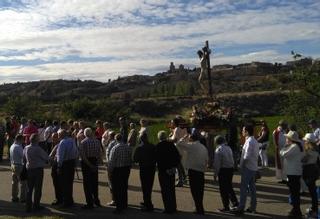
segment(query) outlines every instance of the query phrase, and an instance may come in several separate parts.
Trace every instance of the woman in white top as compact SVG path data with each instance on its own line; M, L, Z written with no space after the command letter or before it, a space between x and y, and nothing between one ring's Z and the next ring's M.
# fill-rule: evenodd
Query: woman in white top
M286 170L288 181L288 185L290 192L291 199L291 203L293 207L288 216L291 217L301 217L302 215L300 207L300 186L301 188L300 180L302 173L302 163L301 161L303 157L303 148L297 132L295 131L289 131L286 135L286 146L280 150L280 154L284 159L284 166Z
M307 209L308 215L312 218L316 218L318 214L318 203L315 180L316 181L318 179L319 175L319 169L318 165L319 153L318 148L316 144L316 138L313 133L307 133L303 139L305 143L304 144L305 154L302 160L303 166L303 179L305 182L308 188L310 195L312 199L312 207L309 209Z

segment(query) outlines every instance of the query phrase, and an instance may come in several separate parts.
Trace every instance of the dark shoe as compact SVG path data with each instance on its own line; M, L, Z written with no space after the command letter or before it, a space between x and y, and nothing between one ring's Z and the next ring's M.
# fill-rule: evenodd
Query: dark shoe
M69 208L73 207L74 204L72 203L65 203L61 205L61 208Z
M183 187L183 182L179 181L180 182L177 182L175 186L178 187Z
M152 207L146 208L148 207L141 207L140 211L141 210L143 212L150 212L154 211L154 208Z
M19 202L19 198L12 198L11 201L14 202Z
M246 212L255 214L256 212L256 210L252 210L251 208L247 208L246 211Z
M231 211L231 213L236 214L234 215L240 216L244 214L244 210L242 209L237 208L237 209Z
M37 206L33 207L33 210L36 211L40 211L45 209L45 207L41 206Z
M142 206L145 206L145 203L144 202L140 202L141 207Z
M176 213L176 210L163 210L162 213L168 214L172 214Z
M111 212L114 214L122 214L123 212L123 210L122 210L117 209Z
M279 184L287 184L287 181L283 180L282 181L278 181Z
M101 201L97 201L94 203L96 206L97 207L102 207L101 203L99 202Z
M81 209L86 210L92 209L95 208L91 205L83 205L81 208Z
M302 217L302 213L300 209L298 210L293 209L289 212L288 217L291 218L301 218Z
M109 206L116 206L116 205L115 201L112 201L106 204Z
M216 210L218 210L218 211L223 213L226 212L230 212L230 209L228 208L221 208Z
M204 211L198 211L196 210L192 213L199 215L204 215Z
M55 200L50 204L53 206L59 205L63 203L62 202L57 200Z

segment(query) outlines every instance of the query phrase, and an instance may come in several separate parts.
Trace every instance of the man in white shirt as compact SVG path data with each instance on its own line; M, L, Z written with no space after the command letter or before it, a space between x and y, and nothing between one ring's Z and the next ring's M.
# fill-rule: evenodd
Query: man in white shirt
M21 180L20 177L23 167L23 149L22 145L24 140L23 136L19 134L15 138L15 140L13 144L10 148L10 156L12 175L12 202L16 202L20 201L21 202L25 202L26 198L26 192L27 186L26 180ZM19 182L20 184L20 199L18 197L19 191Z
M208 152L206 147L199 142L199 137L196 133L191 135L187 135L180 140L177 144L177 147L182 149L182 150L186 151L187 155L185 166L188 171L188 173L190 184L191 193L196 207L196 214L204 214L203 202L204 186L204 173L207 167L208 163ZM187 139L188 137L188 141L186 141Z
M320 127L318 125L316 120L312 119L308 122L310 128L311 128L316 139L316 143L319 147L320 145Z
M245 136L246 140L243 146L242 151L240 163L241 174L240 195L240 202L238 208L234 210L234 213L241 216L244 212L246 203L247 191L248 187L251 197L251 202L250 207L245 211L250 212L255 212L257 203L256 196L255 176L258 169L259 145L259 144L253 135L254 133L254 129L252 125L245 125L242 131L242 135Z
M171 134L170 135L169 140L176 144L176 142L177 142L186 135L188 134L186 128L182 128L179 126L180 120L179 118L174 118L171 122L172 129L173 129ZM178 148L177 148L181 157L181 161L179 165L177 167L178 177L178 181L176 184L177 187L183 187L184 181L185 183L186 175L184 165L184 164L186 160L186 153L182 150Z

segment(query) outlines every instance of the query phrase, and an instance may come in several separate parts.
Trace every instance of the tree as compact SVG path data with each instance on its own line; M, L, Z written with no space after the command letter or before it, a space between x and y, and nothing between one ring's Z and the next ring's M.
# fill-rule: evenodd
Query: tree
M291 76L292 86L286 102L282 107L285 113L291 117L296 124L304 130L307 130L307 121L313 118L319 118L320 112L320 64L318 60L309 66L294 66ZM293 52L292 54L295 60L302 56Z

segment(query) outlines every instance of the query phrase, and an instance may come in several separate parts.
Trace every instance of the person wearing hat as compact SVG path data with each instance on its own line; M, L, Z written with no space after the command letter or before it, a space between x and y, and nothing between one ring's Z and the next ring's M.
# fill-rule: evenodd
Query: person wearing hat
M278 126L273 132L273 141L275 148L275 156L276 178L280 180L278 183L281 183L286 184L287 180L287 177L283 167L283 157L280 156L280 150L284 147L286 143L286 139L285 136L288 125L286 121L282 120L280 120L278 124Z
M226 143L226 140L221 136L219 135L215 137L214 141L217 146L215 151L214 162L214 176L218 176L219 182L220 195L223 203L223 208L218 210L222 212L230 211L229 202L230 200L233 207L238 207L238 202L237 198L233 189L232 181L234 170L234 162L232 150Z
M206 147L202 144L201 144L199 140L199 136L197 132L193 132L192 134L186 135L178 141L177 146L179 148L187 153L185 167L188 171L191 192L196 208L196 212L194 213L200 214L204 214L203 202L204 186L204 173L208 164L208 151Z
M286 146L280 150L280 154L284 159L284 165L288 180L288 186L290 191L291 203L292 207L293 207L289 213L288 217L301 217L302 215L300 207L300 189L301 185L300 180L302 173L302 159L304 155L303 151L303 147L300 140L297 131L289 131L288 134L285 134L286 140Z
M312 218L316 218L318 214L318 202L316 189L316 185L315 183L319 176L319 168L317 163L319 158L319 153L318 148L316 144L316 138L313 133L308 133L303 137L304 142L304 146L305 154L302 160L303 166L303 179L307 186L312 200L312 207L308 209L307 208L308 216Z
M320 128L316 120L312 119L308 122L310 128L312 129L314 135L316 140L316 143L319 147L320 145Z

